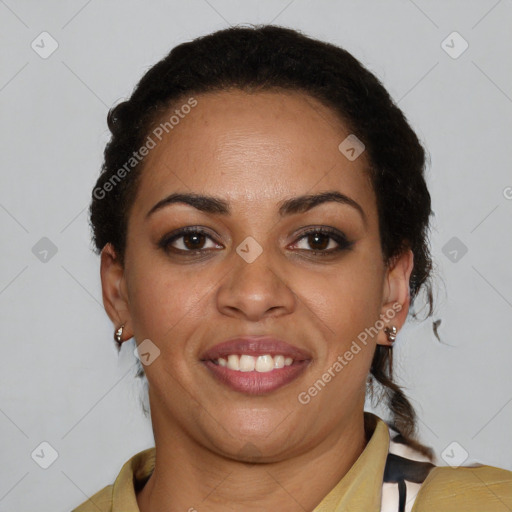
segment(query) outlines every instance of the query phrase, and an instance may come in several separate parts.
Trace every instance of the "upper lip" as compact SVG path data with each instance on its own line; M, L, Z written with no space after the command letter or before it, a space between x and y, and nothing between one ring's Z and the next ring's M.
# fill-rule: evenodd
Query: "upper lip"
M310 354L304 350L298 348L278 338L271 336L242 336L231 338L212 347L202 354L201 360L215 360L222 357L224 358L231 354L243 354L255 356L266 355L282 355L286 357L290 357L296 361L312 359Z

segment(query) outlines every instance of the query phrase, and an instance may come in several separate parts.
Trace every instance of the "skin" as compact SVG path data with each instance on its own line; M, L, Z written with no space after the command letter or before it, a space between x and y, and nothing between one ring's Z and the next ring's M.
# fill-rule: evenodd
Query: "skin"
M401 329L409 307L409 279L413 263L412 251L406 251L389 266L384 263L379 239L376 199L366 172L366 153L350 162L337 148L349 133L334 112L307 95L294 92L222 92L197 95L197 105L148 155L129 217L124 266L109 243L101 253L101 273L105 308L116 327L125 323L123 339L152 340L161 355L145 368L157 454L155 471L137 498L140 510L199 511L312 510L349 470L366 446L363 414L366 380L376 344L390 344L382 329L306 406L297 400L347 350L358 335L399 303L401 309L389 323ZM312 361L298 379L265 396L249 396L230 389L216 381L199 360L205 350L234 335L272 334L309 352ZM194 192L221 197L230 203L231 215L208 215L184 204L172 204L147 217L148 211L163 198L174 192ZM351 205L326 202L308 211L281 218L278 214L279 202L292 197L334 190L344 193L362 206L366 219ZM172 243L175 249L203 248L203 256L178 255L157 245L165 234L186 226L203 226L211 237L196 245L181 238ZM339 244L325 237L316 242L301 233L308 227L330 226L344 233L353 246L329 256L313 255L312 250L330 250ZM264 250L254 262L248 264L235 250L250 235Z

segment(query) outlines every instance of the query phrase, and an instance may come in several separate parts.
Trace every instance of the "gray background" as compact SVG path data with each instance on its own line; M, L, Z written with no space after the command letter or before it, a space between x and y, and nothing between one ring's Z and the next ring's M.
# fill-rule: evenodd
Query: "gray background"
M106 121L107 109L128 96L141 75L176 44L235 23L273 23L303 30L307 34L345 47L382 80L430 151L429 179L434 209L432 247L437 266L437 311L429 321L410 323L399 335L396 348L398 373L418 411L421 439L435 448L441 465L480 462L512 469L511 419L512 413L510 320L512 311L512 211L511 134L512 89L511 52L512 0L452 1L256 1L200 0L188 1L0 1L0 39L1 170L0 201L1 248L0 295L2 370L0 374L0 440L1 446L0 511L68 511L114 479L123 463L138 451L153 445L151 427L140 406L141 385L134 380L135 362L131 345L125 346L119 358L112 340L113 328L102 307L98 258L91 250L86 210L108 136ZM39 52L51 50L51 41L42 32L47 30L60 46L50 57L42 58L30 45L39 44ZM465 52L453 58L463 47L463 40L447 36L456 30L469 45ZM59 456L46 470L39 466L51 462L52 449L39 443L47 441ZM433 321L439 320L440 344L433 332Z

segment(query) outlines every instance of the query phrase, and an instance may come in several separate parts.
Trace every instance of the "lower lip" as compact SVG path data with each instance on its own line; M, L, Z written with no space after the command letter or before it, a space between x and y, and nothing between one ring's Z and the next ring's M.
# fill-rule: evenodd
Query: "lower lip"
M302 361L294 362L292 365L266 372L259 372L255 371L245 372L230 369L226 367L216 364L212 361L202 361L205 365L219 381L236 391L251 395L262 395L276 390L297 379L300 375L307 367L308 361Z

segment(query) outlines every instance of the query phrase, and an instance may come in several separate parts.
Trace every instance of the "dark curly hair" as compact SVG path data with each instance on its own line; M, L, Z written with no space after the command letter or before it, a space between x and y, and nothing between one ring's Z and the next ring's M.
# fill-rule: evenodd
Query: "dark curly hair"
M386 265L409 247L415 256L410 282L411 306L420 290L425 291L429 308L427 316L432 315L433 303L431 279L432 267L428 241L431 200L424 177L425 152L415 133L380 81L347 51L337 46L310 38L295 30L273 25L258 25L248 27L231 27L176 46L168 55L149 69L136 86L130 98L111 109L108 114L108 126L112 135L105 149L103 168L93 191L90 215L94 243L98 252L110 241L123 263L129 212L134 200L144 160L133 161L134 153L143 146L148 135L164 114L187 98L201 93L238 89L249 93L270 90L283 90L305 92L335 112L346 127L364 143L369 161L368 175L376 195L382 252ZM378 345L374 354L369 381L370 395L375 398L375 380L380 388L379 400L385 397L391 412L391 422L401 435L426 454L432 453L416 441L416 416L412 406L399 386L393 382L392 355L390 348ZM126 164L129 160L133 169L127 169Z

